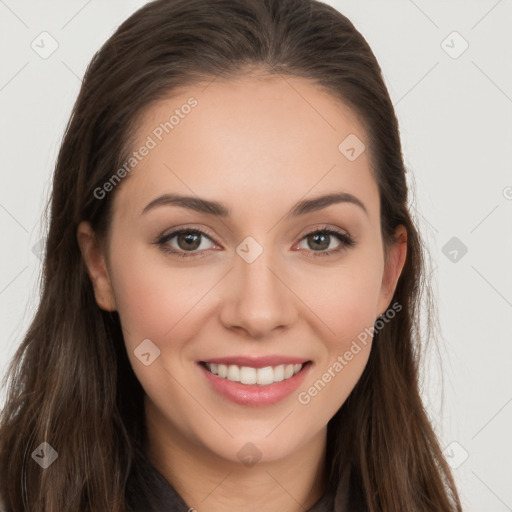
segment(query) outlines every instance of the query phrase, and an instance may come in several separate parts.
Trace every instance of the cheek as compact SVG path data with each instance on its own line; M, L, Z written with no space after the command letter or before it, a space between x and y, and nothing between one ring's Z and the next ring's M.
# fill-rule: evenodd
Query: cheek
M359 379L367 363L372 343L374 323L378 314L377 309L382 277L382 271L374 251L368 250L346 260L342 266L332 269L327 279L324 269L302 282L308 290L308 304L317 315L319 320L317 325L320 330L324 349L324 355L307 382L301 388L298 399L312 417L321 418L326 422L331 418L347 398ZM377 245L373 250L378 251Z
M338 345L337 349L332 351L328 363L318 368L307 382L302 386L297 395L298 411L305 428L310 431L315 431L319 425L325 425L330 421L346 400L356 385L362 374L367 363L371 348L371 338L365 343L358 342L346 344L342 343Z
M134 250L129 256L118 258L112 280L116 298L117 309L120 317L127 348L131 352L145 339L149 339L162 349L166 340L172 340L175 348L193 336L198 327L197 317L207 300L208 294L216 280L212 274L212 270L205 267L182 269L165 265L165 260L158 255Z
M315 270L300 278L300 287L297 292L324 325L323 331L328 332L329 344L335 347L352 339L365 329L373 326L378 314L378 306L380 294L382 277L382 270L378 260L372 251L355 253L344 261L338 266L330 269L320 268Z
M365 278L356 275L339 283L334 280L329 285L327 298L318 294L312 297L317 303L323 334L321 341L323 345L323 355L298 393L297 398L308 426L312 430L319 424L326 424L343 404L356 385L366 366L372 346L373 328L376 317L375 311L377 302L378 282L369 271Z

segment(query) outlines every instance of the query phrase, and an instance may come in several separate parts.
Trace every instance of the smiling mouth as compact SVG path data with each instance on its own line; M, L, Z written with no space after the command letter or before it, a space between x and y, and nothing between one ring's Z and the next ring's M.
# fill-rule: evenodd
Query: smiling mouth
M200 364L212 374L230 381L248 385L256 385L267 386L279 382L285 381L291 378L302 370L306 366L312 362L308 361L302 364L284 364L259 368L247 366L240 366L232 364L231 365L201 362Z

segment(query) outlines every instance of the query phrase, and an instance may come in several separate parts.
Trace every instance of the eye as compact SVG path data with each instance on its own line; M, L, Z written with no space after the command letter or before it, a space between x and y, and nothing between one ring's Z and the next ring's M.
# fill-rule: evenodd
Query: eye
M354 239L346 233L332 228L320 228L309 233L301 240L307 245L306 249L312 249L312 257L323 257L336 254L355 245ZM338 244L335 248L328 250L334 237L337 240Z
M208 240L215 246L210 236L202 230L189 228L183 228L161 236L155 243L163 251L179 258L195 257L202 254L212 247L208 247L208 243L204 244L205 240ZM325 227L312 231L302 238L300 243L305 242L307 246L305 252L310 252L313 257L328 256L336 254L355 245L354 239L349 235L343 231ZM335 248L328 250L334 237L338 244Z
M198 229L192 229L188 228L174 231L159 238L156 243L164 252L173 254L178 257L188 257L195 256L210 248L208 245L203 243L205 239L211 240L211 238L204 232Z

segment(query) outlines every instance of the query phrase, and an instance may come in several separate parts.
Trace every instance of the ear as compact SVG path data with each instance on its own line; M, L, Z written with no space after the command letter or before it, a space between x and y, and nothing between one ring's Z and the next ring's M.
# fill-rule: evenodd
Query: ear
M99 307L107 311L116 311L116 305L113 290L104 252L89 222L84 221L79 224L77 231L77 240L89 275L92 281L96 300Z
M400 225L395 229L394 240L387 249L387 254L383 276L378 307L380 316L384 313L389 306L397 285L398 280L402 272L405 263L407 251L407 231L404 225Z

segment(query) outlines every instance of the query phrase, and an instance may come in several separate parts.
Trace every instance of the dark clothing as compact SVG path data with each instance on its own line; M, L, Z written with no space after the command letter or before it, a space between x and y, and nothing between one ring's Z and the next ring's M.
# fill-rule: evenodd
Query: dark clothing
M133 512L195 512L193 508L186 504L184 500L152 464L147 457L140 457L138 466L134 470L127 485L127 500ZM324 494L312 507L304 512L362 512L366 510L362 505L361 495L353 485L348 471L346 471L337 489L329 488ZM196 512L209 512L206 503L204 509L200 508Z

